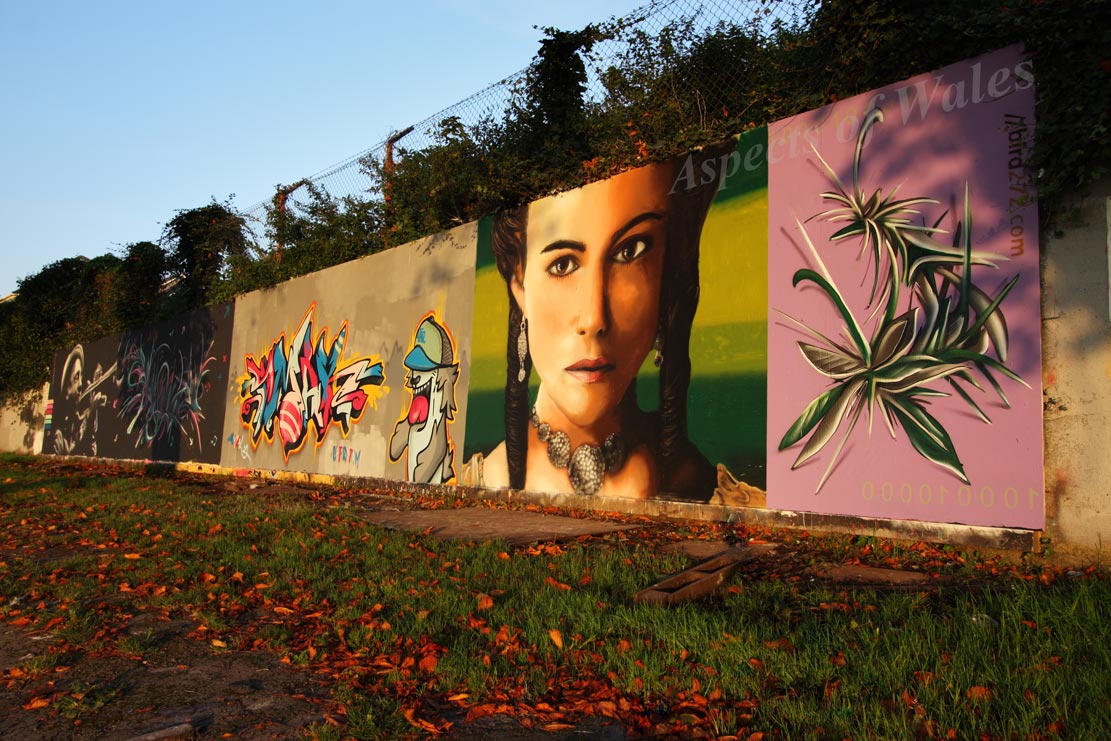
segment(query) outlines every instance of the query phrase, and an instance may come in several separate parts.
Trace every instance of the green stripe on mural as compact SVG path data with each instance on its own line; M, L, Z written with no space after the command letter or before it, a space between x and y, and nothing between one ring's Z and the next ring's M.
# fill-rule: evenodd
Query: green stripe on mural
M489 266L496 268L493 254L490 246L490 242L493 224L493 216L484 216L478 220L477 231L476 271L481 270Z
M766 126L751 129L741 134L734 151L736 156L728 165L726 184L715 196L715 205L749 193L767 188L768 174L767 164L768 130Z

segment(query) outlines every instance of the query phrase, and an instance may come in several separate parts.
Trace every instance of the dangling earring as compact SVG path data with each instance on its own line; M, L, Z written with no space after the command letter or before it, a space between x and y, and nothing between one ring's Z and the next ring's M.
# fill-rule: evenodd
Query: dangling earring
M654 361L654 366L658 368L662 365L663 361L664 338L662 329L657 331L654 342L653 347L655 351Z
M523 316L520 325L517 343L517 348L519 367L517 377L519 383L525 381L526 373L525 365L528 352L527 325L527 321Z

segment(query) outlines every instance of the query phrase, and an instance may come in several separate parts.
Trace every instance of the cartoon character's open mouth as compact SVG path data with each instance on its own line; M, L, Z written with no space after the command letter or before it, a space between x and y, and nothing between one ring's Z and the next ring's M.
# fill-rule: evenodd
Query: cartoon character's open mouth
M435 375L429 374L424 384L418 387L413 388L413 395L407 418L410 425L415 426L423 426L429 416L432 385ZM416 377L411 379L410 383L420 379Z

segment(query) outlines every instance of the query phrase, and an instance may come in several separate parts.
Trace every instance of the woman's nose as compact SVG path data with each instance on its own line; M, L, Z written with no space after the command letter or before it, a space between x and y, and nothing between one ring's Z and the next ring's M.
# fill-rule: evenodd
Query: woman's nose
M606 279L604 266L598 265L584 270L583 290L579 297L578 316L578 334L582 336L601 336L607 332L610 319L609 315Z

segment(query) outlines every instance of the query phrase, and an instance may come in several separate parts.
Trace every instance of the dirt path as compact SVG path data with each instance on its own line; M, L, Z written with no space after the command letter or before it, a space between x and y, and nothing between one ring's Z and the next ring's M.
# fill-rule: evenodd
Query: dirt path
M147 613L134 616L126 631L144 646L143 659L112 655L91 656L79 651L63 655L55 654L49 635L29 637L10 625L0 625L0 671L7 680L0 689L0 737L10 739L91 739L122 740L190 737L197 732L217 738L229 733L236 738L252 739L297 737L306 726L324 719L323 699L329 697L326 689L309 675L286 667L266 652L216 652L189 635L196 627L191 621L169 620ZM20 671L19 667L42 667L42 671Z

